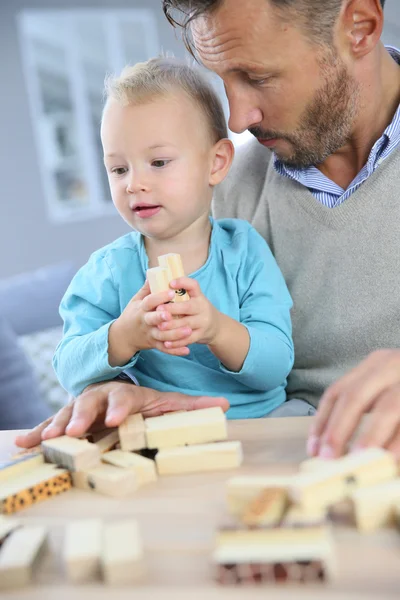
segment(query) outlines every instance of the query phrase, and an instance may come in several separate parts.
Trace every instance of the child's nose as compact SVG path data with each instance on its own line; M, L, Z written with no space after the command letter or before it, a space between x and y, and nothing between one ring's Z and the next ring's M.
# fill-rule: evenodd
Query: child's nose
M133 194L141 192L149 191L149 186L142 175L138 173L133 173L130 177L128 182L126 192Z

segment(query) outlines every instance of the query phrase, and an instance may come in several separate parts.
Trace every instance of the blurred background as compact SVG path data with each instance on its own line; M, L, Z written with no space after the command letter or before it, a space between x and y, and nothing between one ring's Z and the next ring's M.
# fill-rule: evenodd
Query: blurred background
M67 259L81 265L94 250L129 230L113 208L104 171L98 130L102 107L103 80L106 72L119 71L125 64L141 61L162 51L171 51L177 56L184 56L184 48L163 15L160 0L69 0L2 0L0 7L0 79L1 83L0 108L0 279L9 276ZM400 46L400 1L387 0L385 41Z

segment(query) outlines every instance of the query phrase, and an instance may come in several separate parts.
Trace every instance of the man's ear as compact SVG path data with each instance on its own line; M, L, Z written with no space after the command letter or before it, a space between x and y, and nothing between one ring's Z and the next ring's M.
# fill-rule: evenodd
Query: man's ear
M226 176L232 163L234 155L234 147L232 142L229 139L225 138L220 140L213 146L211 158L211 167L209 183L212 187L222 182Z
M355 57L360 58L372 51L378 43L381 37L383 26L383 12L380 0L348 0L343 9L343 20L347 37L350 43L352 52Z

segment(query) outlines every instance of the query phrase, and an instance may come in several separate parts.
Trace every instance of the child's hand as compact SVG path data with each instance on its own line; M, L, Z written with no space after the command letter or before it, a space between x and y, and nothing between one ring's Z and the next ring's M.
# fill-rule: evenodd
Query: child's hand
M169 350L178 349L197 342L203 344L212 345L217 337L220 325L220 313L209 301L203 294L197 281L187 277L183 277L169 282L172 289L185 289L190 296L190 300L182 302L177 302L157 307L156 313L163 315L163 319L157 324L158 334L154 334L161 343ZM181 333L186 329L191 332L185 337L181 337ZM168 318L169 315L175 318Z
M164 305L174 299L175 292L169 290L152 295L147 280L144 285L130 301L120 316L111 326L109 332L109 345L108 352L110 366L121 366L127 363L135 353L142 350L155 348L165 353L181 356L188 354L189 350L181 342L176 349L169 348L157 339L158 327L162 322L174 319L169 313L157 312L156 308ZM192 331L186 327L179 328L175 326L172 339L177 340L187 337Z

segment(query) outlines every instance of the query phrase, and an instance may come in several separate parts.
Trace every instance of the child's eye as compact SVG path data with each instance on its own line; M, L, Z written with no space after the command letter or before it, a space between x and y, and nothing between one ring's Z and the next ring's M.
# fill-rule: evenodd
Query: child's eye
M122 175L126 173L127 171L128 170L124 167L118 167L111 170L112 173L118 175Z
M168 160L164 160L160 159L159 160L155 160L151 163L153 167L160 168L161 168L167 165L169 161Z

